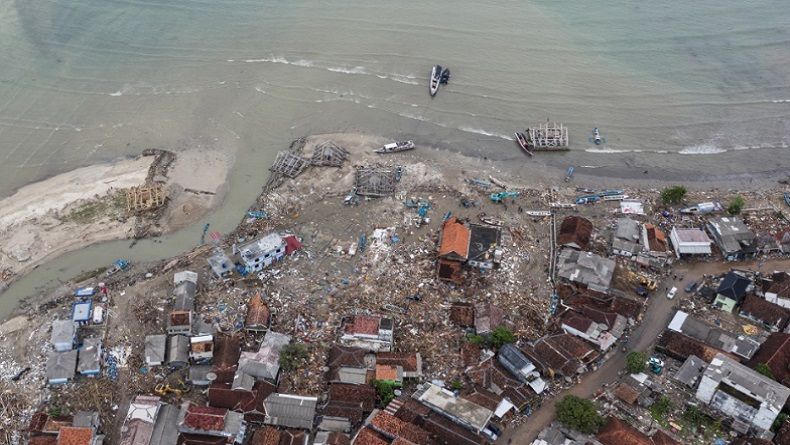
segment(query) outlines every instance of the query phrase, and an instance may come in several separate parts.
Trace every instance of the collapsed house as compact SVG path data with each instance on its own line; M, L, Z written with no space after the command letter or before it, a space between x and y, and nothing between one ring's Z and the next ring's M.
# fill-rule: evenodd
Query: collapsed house
M557 237L557 246L570 247L577 250L587 250L592 236L593 226L592 222L584 218L576 216L567 216L562 222Z
M342 333L340 339L341 344L365 349L371 351L390 351L392 347L393 335L393 320L377 316L359 315L344 318L342 325Z
M756 246L755 242L756 236L744 223L740 218L734 217L721 217L709 220L707 226L708 230L715 241L721 252L727 261L737 261L752 257L756 254Z
M174 290L173 292L175 300L173 309L170 313L168 320L167 330L168 334L174 335L176 334L191 335L193 326L194 306L194 302L197 290L198 274L193 272L186 271L174 274Z
M239 361L237 373L241 373L246 374L260 380L268 380L273 382L277 382L280 368L279 360L282 349L291 342L291 337L285 334L268 331L265 336L257 352L242 352Z
M608 324L595 321L581 313L569 311L562 317L561 326L562 330L567 333L581 338L597 346L603 353L611 348L619 338L610 332Z
M629 218L619 218L616 222L616 229L613 236L612 243L612 253L618 255L630 258L637 254L643 250L643 246L640 242L641 234L640 226L638 222Z
M704 373L696 393L696 398L733 419L730 428L742 434L753 434L758 437L769 439L772 435L770 429L774 421L782 410L790 394L790 389L722 354L718 354L711 362Z
M566 248L559 253L557 261L557 275L566 280L584 286L589 289L604 293L608 292L610 288L616 264L614 260L602 257L589 252L583 252L572 249Z
M498 249L501 236L501 229L497 227L463 223L454 216L443 222L438 254L437 274L439 279L458 283L462 281L461 273L464 266L485 270L493 269L500 261L501 253Z
M742 336L737 337L732 334L717 327L711 326L699 320L689 316L688 314L682 311L677 311L670 323L668 329L693 339L697 340L718 350L741 358L747 360L753 356L759 347L760 344L748 337ZM699 354L693 354L701 357Z

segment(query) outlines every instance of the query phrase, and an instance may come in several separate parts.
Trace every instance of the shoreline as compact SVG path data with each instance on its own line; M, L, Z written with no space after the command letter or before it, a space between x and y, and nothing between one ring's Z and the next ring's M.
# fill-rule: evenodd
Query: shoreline
M226 155L216 151L194 151L183 156L160 150L148 150L142 155L75 169L22 187L10 196L0 200L0 283L0 296L18 280L42 265L71 252L108 241L139 238L170 233L186 225L190 219L202 216L214 209L220 203L225 192L224 185L231 167ZM165 204L151 211L128 213L125 191L132 187L143 186L147 184L160 184L167 197ZM211 174L201 176L202 188L195 189L194 171L205 163L214 166ZM24 300L16 302L15 307L19 306Z
M735 191L742 194L771 194L768 200L781 207L781 185L775 181L788 174L782 169L757 177L753 174L744 174L739 177L713 178L706 176L678 180L656 168L646 178L637 167L597 166L577 166L571 183L564 183L565 170L554 165L553 153L539 154L534 158L519 159L521 154L514 145L513 150L518 159L493 159L475 156L438 146L427 146L418 142L416 150L397 154L408 157L410 161L423 162L451 175L486 178L491 175L502 178L515 187L530 190L545 190L556 187L627 188L632 196L643 196L670 185L681 184L691 191L706 194L724 194ZM230 155L213 149L194 149L179 152L165 179L171 199L158 220L149 226L155 228L147 237L172 233L216 209L226 193L232 166ZM0 284L0 296L15 281L39 266L64 254L107 241L134 238L133 224L125 223L100 230L94 223L91 234L76 242L73 237L18 269L12 279ZM348 147L354 161L369 160L387 161L395 158L373 154L373 149L392 140L381 136L349 132L312 135L303 138L313 147L318 141L331 140ZM41 188L85 170L139 161L143 156L131 160L127 159L74 170L24 187L10 197L0 201L0 210L6 201L27 190ZM1 321L17 315L21 306L30 306L32 295L13 303L14 307ZM39 303L48 299L47 295L39 295ZM32 225L41 225L43 221L31 220ZM611 174L629 172L625 177ZM176 258L187 253L187 251L169 258ZM457 183L456 187L465 188L465 184ZM52 289L46 289L45 294L51 293ZM194 175L199 169L202 174Z

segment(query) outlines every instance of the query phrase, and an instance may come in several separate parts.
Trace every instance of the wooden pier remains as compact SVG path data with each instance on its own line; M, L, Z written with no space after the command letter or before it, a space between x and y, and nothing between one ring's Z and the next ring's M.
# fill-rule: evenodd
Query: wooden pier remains
M528 146L531 150L540 151L560 151L569 149L568 132L567 127L560 123L552 123L548 122L532 128L527 129L525 134Z
M402 172L402 167L398 166L394 167L374 166L370 167L359 167L356 172L355 177L355 186L356 194L363 196L377 197L381 197L394 194Z
M154 185L150 185L130 188L126 190L127 211L129 213L145 211L157 208L164 204L166 196L163 187L158 184Z

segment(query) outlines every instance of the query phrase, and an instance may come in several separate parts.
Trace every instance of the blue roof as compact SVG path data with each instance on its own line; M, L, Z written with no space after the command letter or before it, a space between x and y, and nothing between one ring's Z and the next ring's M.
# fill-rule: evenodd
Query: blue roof
M89 301L74 303L72 313L72 320L76 322L87 321L91 318L92 301Z

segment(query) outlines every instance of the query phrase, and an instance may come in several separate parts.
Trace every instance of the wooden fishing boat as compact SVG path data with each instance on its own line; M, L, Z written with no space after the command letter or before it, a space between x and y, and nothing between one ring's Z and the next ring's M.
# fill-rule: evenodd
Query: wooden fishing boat
M378 149L374 150L375 153L383 154L388 153L393 153L405 151L414 149L415 145L413 141L410 140L406 141L397 141L393 143L387 144Z
M524 134L520 132L515 132L515 139L518 145L524 152L530 156L533 156L533 154L529 149L527 142L527 140Z

